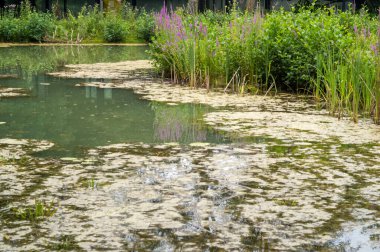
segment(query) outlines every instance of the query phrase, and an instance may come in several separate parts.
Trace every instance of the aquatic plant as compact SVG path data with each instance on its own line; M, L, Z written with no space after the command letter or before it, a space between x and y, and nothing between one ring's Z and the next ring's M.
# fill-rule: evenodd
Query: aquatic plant
M28 220L33 222L38 221L44 218L45 217L50 217L54 215L54 213L58 210L55 208L55 204L52 200L49 204L39 200L35 200L35 202L34 206L23 208L17 208L13 209L14 212L17 219L24 220Z
M89 189L96 190L98 186L98 184L96 180L92 178L93 179L88 179L87 182L87 186Z
M58 237L56 242L52 242L47 245L47 249L57 251L80 251L80 248L75 239L75 236L71 235L62 235Z

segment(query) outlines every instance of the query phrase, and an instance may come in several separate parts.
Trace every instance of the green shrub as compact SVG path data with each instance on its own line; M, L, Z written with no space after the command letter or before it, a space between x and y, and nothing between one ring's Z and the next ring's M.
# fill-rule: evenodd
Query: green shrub
M105 21L103 39L107 42L115 42L115 43L124 41L125 37L126 37L127 33L125 26L123 24L122 20L113 15L108 15Z
M5 11L0 18L0 41L7 42L40 42L52 32L54 25L54 20L50 14L43 13L39 13L32 10L28 2L23 2L21 6L20 15L15 11Z
M147 13L144 9L138 16L136 22L137 37L145 41L150 41L154 34L154 29L155 23L153 14L149 13Z
M7 18L2 18L4 19L0 19L0 41L4 42L8 42L20 40L22 39L20 38L22 33L20 29L19 28L19 20L14 20Z
M25 29L27 36L27 40L31 42L39 42L43 41L45 37L52 33L54 25L53 23L53 19L47 14L43 14L35 12L32 12L28 17L25 23L26 24Z

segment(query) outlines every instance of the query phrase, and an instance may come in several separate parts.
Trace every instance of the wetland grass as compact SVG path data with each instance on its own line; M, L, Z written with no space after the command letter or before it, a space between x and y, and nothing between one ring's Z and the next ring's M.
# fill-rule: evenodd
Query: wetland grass
M208 12L197 14L192 13L186 9L168 11L165 6L156 17L156 33L150 52L157 68L176 83L187 83L192 87L223 87L225 91L230 91L242 94L247 92L269 94L271 90L287 91L314 95L317 102L338 117L349 115L356 123L360 117L372 117L375 121L379 121L379 82L376 77L378 65L379 43L378 20L363 10L359 13L349 10L340 12L333 8L318 8L313 5L309 7L290 11L279 10L264 14L259 10L251 12L234 8L228 13L220 13Z

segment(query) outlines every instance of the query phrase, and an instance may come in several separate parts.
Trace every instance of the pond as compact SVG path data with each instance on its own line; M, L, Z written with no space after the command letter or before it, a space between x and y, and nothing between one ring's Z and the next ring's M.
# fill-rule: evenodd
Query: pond
M25 250L126 251L233 251L261 251L284 250L309 251L378 251L380 247L380 132L378 127L366 124L356 125L344 120L339 121L315 109L310 102L296 102L292 96L280 96L276 102L266 97L244 97L214 93L163 84L145 73L129 79L108 79L104 76L77 78L55 77L46 73L66 71L65 65L144 60L148 59L145 46L22 46L0 47L0 88L19 88L14 97L0 97L0 250L9 251Z
M30 96L13 99L5 99L1 100L0 121L7 123L1 126L1 138L8 138L49 140L55 144L54 148L48 151L51 155L76 156L84 154L87 148L115 143L126 142L141 142L148 143L171 142L187 143L196 142L223 142L228 140L216 134L202 125L202 115L210 109L205 106L193 104L189 104L178 106L170 106L160 103L143 100L131 90L111 89L100 89L96 87L74 87L85 80L72 80L55 78L45 75L45 71L61 67L65 64L76 64L141 59L147 58L145 51L147 47L139 46L133 47L113 46L103 47L99 46L73 47L14 47L0 50L0 56L3 60L2 73L15 76L14 78L2 79L0 84L4 87L23 88L27 89ZM34 63L34 58L40 58L41 62Z

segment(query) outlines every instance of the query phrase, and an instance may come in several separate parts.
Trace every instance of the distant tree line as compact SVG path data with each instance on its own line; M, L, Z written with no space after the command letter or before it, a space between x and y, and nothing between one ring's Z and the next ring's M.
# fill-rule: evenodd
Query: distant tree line
M380 6L380 0L316 0L317 4L342 3L352 2L356 9L360 9L364 6L368 7L370 11L374 12L378 10ZM39 8L43 8L46 11L51 10L54 0L42 0L42 6ZM202 11L208 8L207 3L209 1L203 0L198 0L198 8ZM297 6L306 6L311 4L314 0L300 0L297 2ZM274 1L272 0L260 0L263 2L265 9L270 9ZM68 0L63 0L63 12L67 14L68 8ZM234 1L235 0L226 0L225 2L227 8L231 7ZM129 0L130 4L134 7L138 6L137 5L137 0ZM6 4L6 0L0 0L0 8L4 8ZM94 0L94 3L102 6L103 0ZM33 7L37 7L36 0L30 0L30 2ZM17 0L12 2L19 6L23 0ZM171 0L162 0L163 3L169 4ZM150 0L153 1L158 1L156 0ZM219 0L215 0L213 2L217 1ZM144 1L150 1L146 0Z

